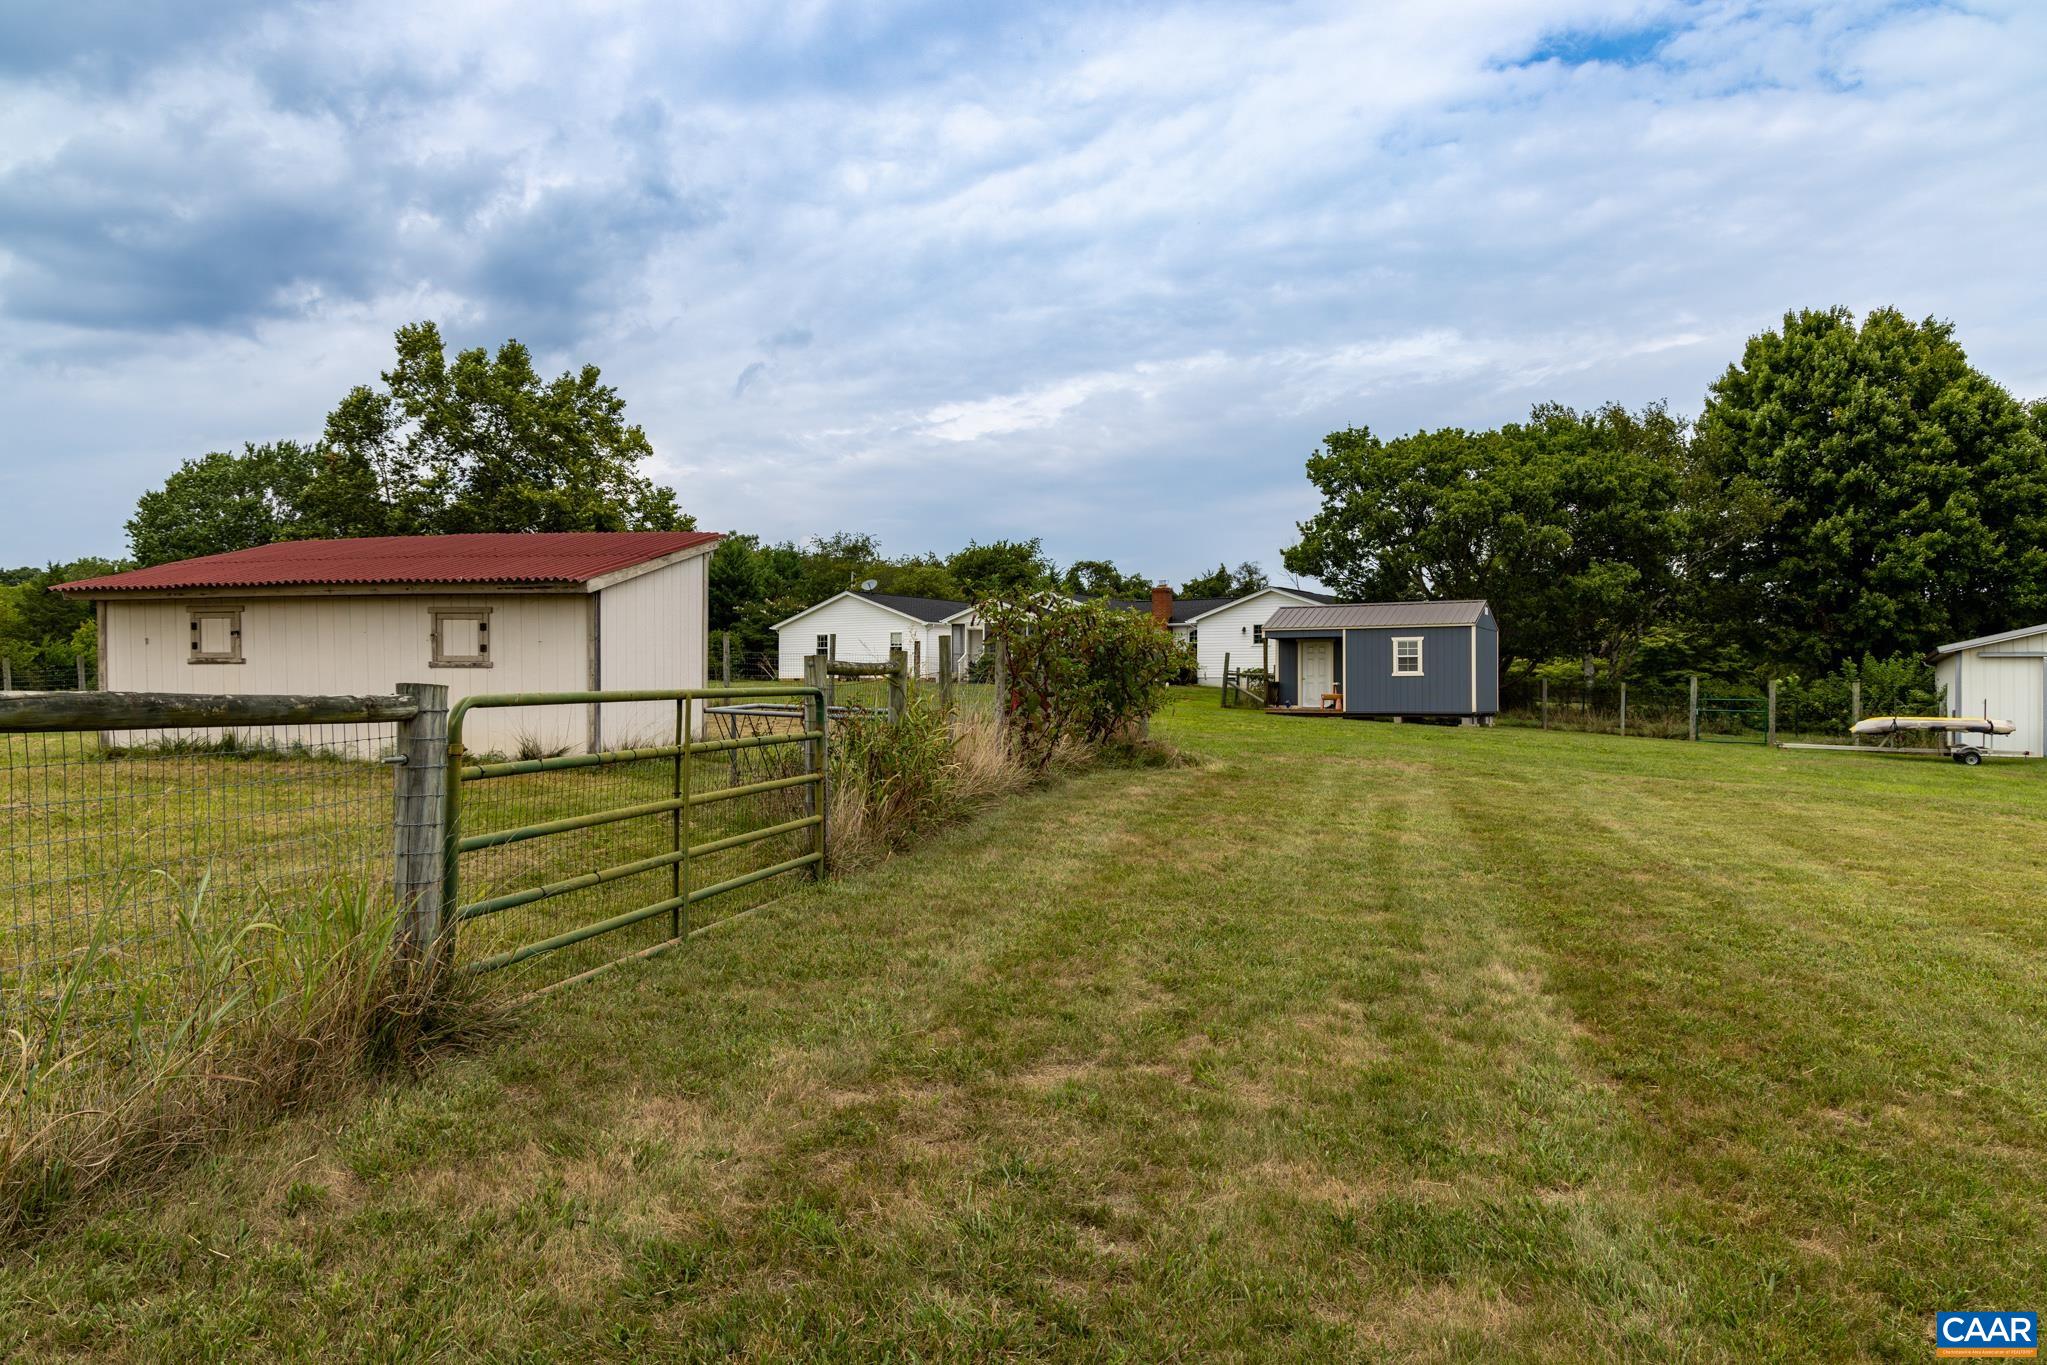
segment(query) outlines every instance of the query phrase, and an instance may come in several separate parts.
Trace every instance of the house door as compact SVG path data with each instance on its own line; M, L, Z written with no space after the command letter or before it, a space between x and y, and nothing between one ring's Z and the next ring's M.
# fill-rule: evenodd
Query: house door
M1303 639L1298 646L1297 685L1296 706L1320 707L1323 694L1334 691L1334 642L1326 639Z

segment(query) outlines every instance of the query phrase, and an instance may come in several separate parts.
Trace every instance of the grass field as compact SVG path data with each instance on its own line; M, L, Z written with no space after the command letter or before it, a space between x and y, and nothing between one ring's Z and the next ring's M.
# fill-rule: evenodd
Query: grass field
M2047 988L2040 937L2047 773L1527 731L1394 727L1221 711L1212 692L1189 694L1154 728L1202 760L1180 769L1092 772L1036 793L870 872L811 889L672 958L613 974L532 1011L513 1041L346 1106L293 1119L205 1158L158 1189L100 1200L0 1264L0 1341L10 1355L92 1353L142 1360L230 1355L488 1358L897 1356L1923 1360L1935 1309L2036 1307L2047 1278Z

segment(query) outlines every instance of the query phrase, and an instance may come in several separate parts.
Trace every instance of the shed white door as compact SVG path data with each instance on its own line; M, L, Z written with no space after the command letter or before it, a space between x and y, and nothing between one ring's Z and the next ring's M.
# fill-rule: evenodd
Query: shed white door
M1315 707L1320 705L1323 694L1333 691L1334 676L1333 667L1334 641L1309 639L1300 641L1298 648L1298 690L1297 705Z

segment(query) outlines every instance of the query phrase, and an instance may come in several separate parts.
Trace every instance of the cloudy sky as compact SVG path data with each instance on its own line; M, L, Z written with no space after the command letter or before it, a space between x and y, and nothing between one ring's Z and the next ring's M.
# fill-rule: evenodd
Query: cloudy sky
M1276 562L1311 503L1301 461L1331 428L1496 424L1540 401L1666 400L1687 413L1748 336L1794 306L1888 305L1954 320L1975 361L2022 396L2047 395L2047 7L2029 0L1958 4L1655 3L1651 0L989 5L900 0L719 3L68 3L0 8L0 563L119 552L132 501L184 458L247 441L314 434L337 397L387 365L395 326L430 317L459 345L525 339L550 369L597 362L653 437L663 478L705 525L783 537L871 529L890 551L952 548L970 537L1041 535L1056 558L1099 557L1177 579L1219 560Z

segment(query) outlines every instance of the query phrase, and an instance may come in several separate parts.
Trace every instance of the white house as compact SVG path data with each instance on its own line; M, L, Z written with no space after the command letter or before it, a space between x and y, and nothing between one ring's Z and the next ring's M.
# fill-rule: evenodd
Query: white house
M983 631L970 603L847 590L777 624L780 678L801 678L804 656L823 653L848 662L886 662L891 647L901 647L917 658L926 677L936 673L938 637L951 634L954 658L962 669L983 651ZM1225 655L1233 667L1259 667L1263 659L1263 626L1274 612L1285 606L1330 603L1337 599L1299 589L1269 587L1241 598L1178 599L1163 583L1146 599L1111 599L1111 605L1134 611L1147 611L1177 639L1195 646L1200 682L1220 683Z
M939 638L950 637L956 667L962 671L983 652L984 634L971 604L955 601L849 590L802 610L774 626L778 636L778 676L783 679L801 679L804 658L815 653L854 663L886 663L891 648L902 648L925 676L936 676Z
M594 532L393 537L283 543L64 584L57 590L95 602L99 624L101 686L109 690L236 694L387 694L400 682L445 683L452 701L483 693L694 688L706 679L709 556L720 536L696 532ZM600 748L674 732L673 705L644 703L481 710L466 723L465 741L471 752Z
M1334 597L1293 588L1268 587L1236 599L1190 599L1176 603L1166 591L1172 634L1194 646L1198 662L1198 681L1218 685L1222 679L1225 657L1233 668L1264 667L1265 653L1263 629L1275 612L1283 607L1335 603Z
M1944 690L1947 715L1988 716L2013 722L2016 728L2010 736L1981 736L1991 752L2018 752L2038 756L2047 750L2047 623L1939 646L1934 652L1936 683Z

